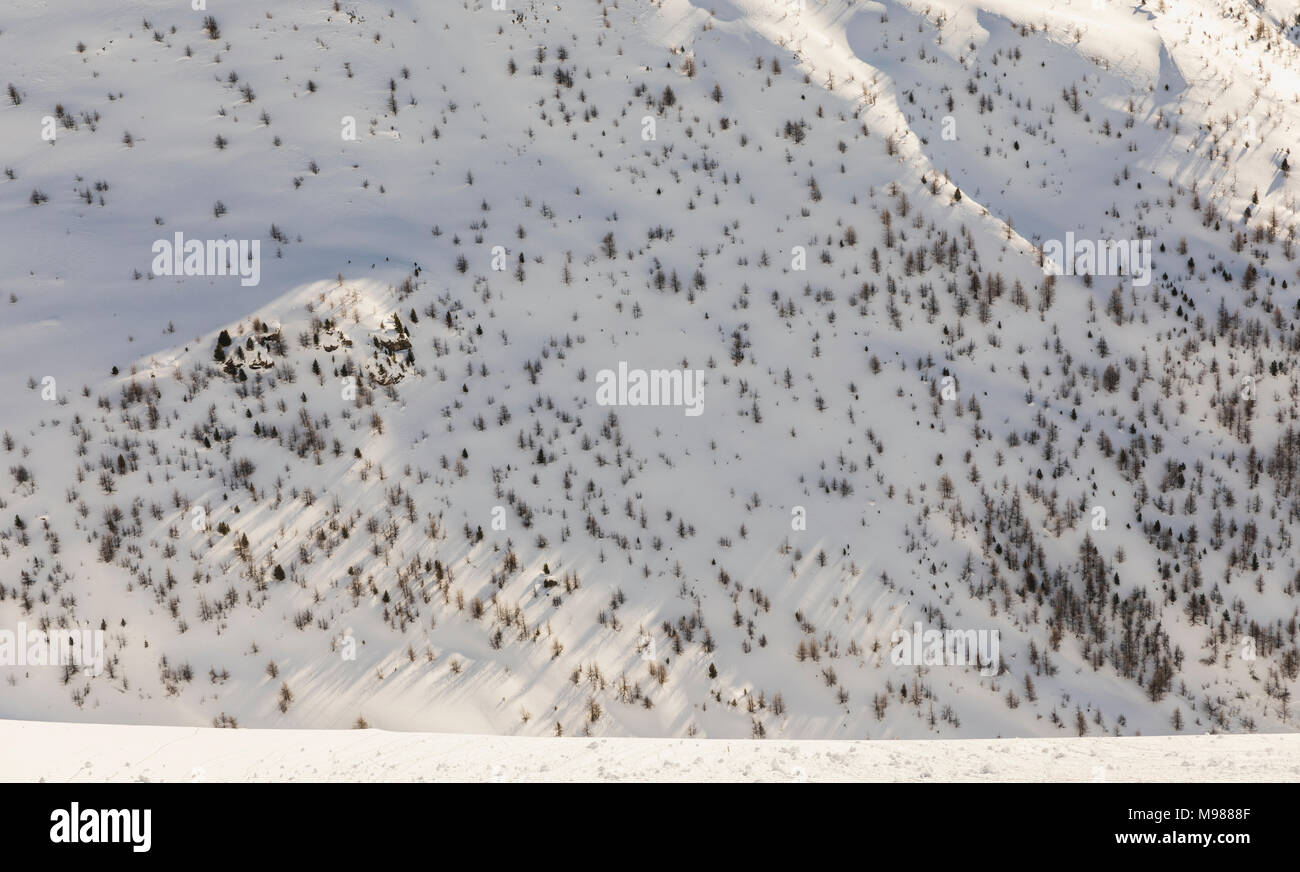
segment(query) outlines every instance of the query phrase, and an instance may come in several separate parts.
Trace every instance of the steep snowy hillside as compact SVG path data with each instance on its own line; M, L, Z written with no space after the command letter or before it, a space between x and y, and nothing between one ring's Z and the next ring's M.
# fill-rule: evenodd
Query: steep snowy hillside
M1296 204L1288 150L1300 120L1300 2L983 0L358 3L144 2L131 6L14 0L0 14L0 230L0 431L0 715L13 718L197 725L728 738L923 738L1289 731L1297 728L1300 466ZM34 665L80 640L102 669Z

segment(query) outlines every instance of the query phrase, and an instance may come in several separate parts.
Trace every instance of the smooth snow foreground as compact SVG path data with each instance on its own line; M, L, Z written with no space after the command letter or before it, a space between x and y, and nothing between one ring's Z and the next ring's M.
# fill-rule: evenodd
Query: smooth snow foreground
M0 779L11 781L86 782L165 781L718 781L1065 781L1300 782L1300 735L1272 734L1050 739L830 741L542 738L352 730L346 731L224 729L0 721Z

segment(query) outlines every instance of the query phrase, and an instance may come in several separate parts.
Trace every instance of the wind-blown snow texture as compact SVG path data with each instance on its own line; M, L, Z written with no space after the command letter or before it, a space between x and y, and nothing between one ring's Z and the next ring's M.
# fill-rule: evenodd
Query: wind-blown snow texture
M727 2L369 3L146 2L133 4L10 2L0 21L0 239L0 430L0 627L104 628L108 668L94 676L55 667L1 666L0 715L27 719L314 728L371 727L502 734L749 738L954 738L1295 730L1300 499L1294 182L1286 153L1300 120L1300 3L1145 2ZM229 276L155 276L152 245L175 236L260 241L260 284ZM629 368L704 371L703 409L597 404L598 373ZM1070 233L1079 240L1151 241L1154 275L1045 275L1042 249ZM893 664L893 633L916 625L999 634L995 664Z

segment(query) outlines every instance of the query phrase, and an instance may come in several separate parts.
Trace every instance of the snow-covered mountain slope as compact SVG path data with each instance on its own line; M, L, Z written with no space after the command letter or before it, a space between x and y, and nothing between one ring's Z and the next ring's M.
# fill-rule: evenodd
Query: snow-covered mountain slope
M485 733L814 738L1053 736L1296 729L1299 487L1295 201L1287 151L1299 113L1298 3L1116 2L645 2L252 4L71 4L76 14L21 0L0 13L0 135L0 358L4 363L0 513L0 628L104 630L104 671L7 665L0 713L13 718L319 728L372 727ZM894 662L896 631L967 630L986 645L977 663ZM678 404L605 404L620 370L663 372ZM161 245L177 238L233 250L189 268ZM1104 253L1091 267L1075 252L1081 240Z
M1232 735L1062 739L924 740L883 742L806 740L737 741L673 738L552 738L459 734L397 733L383 731L257 730L0 721L0 769L10 781L55 783L360 781L550 782L931 782L1250 783L1295 781L1300 775L1300 735Z

